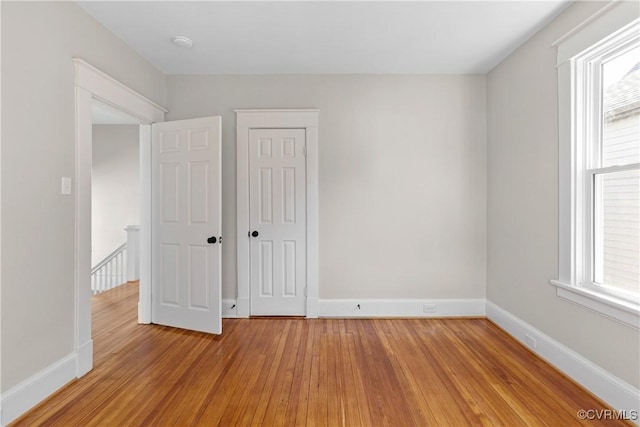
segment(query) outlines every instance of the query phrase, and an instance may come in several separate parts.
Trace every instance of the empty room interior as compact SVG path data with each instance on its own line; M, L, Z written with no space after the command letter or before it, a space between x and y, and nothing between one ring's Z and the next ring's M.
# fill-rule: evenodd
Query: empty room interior
M636 1L23 1L0 1L1 40L0 197L0 425L279 426L506 426L639 425L640 416L640 4Z

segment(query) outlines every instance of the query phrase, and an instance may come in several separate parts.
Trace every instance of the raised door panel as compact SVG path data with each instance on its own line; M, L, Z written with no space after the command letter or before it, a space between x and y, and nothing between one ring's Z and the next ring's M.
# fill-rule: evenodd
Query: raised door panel
M211 280L210 267L209 247L205 245L189 245L189 276L188 280L189 294L189 309L206 311L210 309L211 304L209 294L211 290L209 285Z
M209 188L210 184L210 166L209 162L189 162L188 169L188 185L189 189L188 216L190 224L206 224L210 223L209 208L211 204L210 197L211 192Z
M258 265L258 272L259 276L257 278L259 286L260 297L274 297L273 286L273 242L264 240L259 242Z

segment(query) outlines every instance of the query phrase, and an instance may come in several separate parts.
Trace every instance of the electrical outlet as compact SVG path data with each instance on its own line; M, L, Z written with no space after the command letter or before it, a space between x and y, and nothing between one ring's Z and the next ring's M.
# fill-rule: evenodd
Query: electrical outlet
M532 336L528 334L525 334L525 341L528 346L533 349L536 349L537 344L536 339Z
M424 304L423 307L423 312L426 313L431 314L435 314L437 311L437 305L432 303L428 304Z

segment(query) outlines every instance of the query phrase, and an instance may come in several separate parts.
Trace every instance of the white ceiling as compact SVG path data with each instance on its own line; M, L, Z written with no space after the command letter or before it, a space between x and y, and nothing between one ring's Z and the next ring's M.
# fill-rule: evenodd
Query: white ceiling
M159 1L99 1L77 2L81 7L163 72L169 74L373 73L486 73L572 2L568 0L554 1L443 1L381 2L359 1L353 2L331 1L197 1L193 2ZM190 49L180 48L171 44L171 38L178 35L190 37L195 45Z

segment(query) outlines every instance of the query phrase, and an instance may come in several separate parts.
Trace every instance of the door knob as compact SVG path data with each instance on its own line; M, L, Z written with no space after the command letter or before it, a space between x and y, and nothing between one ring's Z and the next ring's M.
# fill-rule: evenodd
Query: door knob
M259 235L259 232L257 231L253 231L251 234L251 236L256 237L260 236Z
M211 244L215 244L217 240L215 236L214 236L207 238L207 243Z

